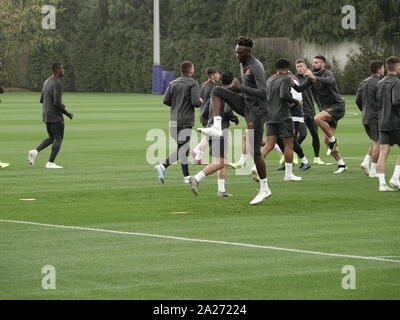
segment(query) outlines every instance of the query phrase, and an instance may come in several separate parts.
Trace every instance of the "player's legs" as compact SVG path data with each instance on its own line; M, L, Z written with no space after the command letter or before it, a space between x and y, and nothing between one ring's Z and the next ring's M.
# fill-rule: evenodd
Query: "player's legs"
M328 139L332 137L331 128L329 123L332 121L332 116L326 111L322 111L315 116L315 121L317 125L321 128L325 135Z
M217 87L213 89L211 98L213 103L212 108L213 122L213 126L209 128L197 128L202 134L214 137L222 137L222 113L226 102L236 113L240 115L245 116L245 102L243 97L237 93L229 89L220 87Z
M398 156L394 172L393 171L393 175L389 182L389 185L394 188L398 190L400 190L400 156Z
M249 146L247 130L248 129L244 130L242 137L242 153L238 162L228 164L233 168L236 169L245 166L249 153L250 153Z
M282 138L282 139L284 146L285 167L285 175L284 180L287 181L300 181L303 179L299 177L298 177L293 174L293 161L294 147L294 143L295 137L293 136L291 137L286 137Z
M318 126L314 119L310 117L306 118L305 119L305 123L312 137L312 144L314 152L314 163L317 164L324 164L322 160L321 161L319 157L320 155L320 140L318 132Z
M57 156L61 148L62 142L64 137L64 133L65 127L64 122L59 122L57 123L52 123L51 126L51 130L53 134L54 138L54 141L53 141L51 154L49 160L50 163L54 163Z
M379 177L379 191L393 191L393 189L389 188L386 183L385 177L386 163L388 157L390 153L391 148L390 144L385 144L382 142L380 146L380 152L378 160L377 173L378 179Z
M47 123L46 125L46 129L48 134L48 138L47 138L41 142L41 143L35 150L38 152L40 152L52 144L53 144L54 140L54 135L52 130L52 126L51 123Z

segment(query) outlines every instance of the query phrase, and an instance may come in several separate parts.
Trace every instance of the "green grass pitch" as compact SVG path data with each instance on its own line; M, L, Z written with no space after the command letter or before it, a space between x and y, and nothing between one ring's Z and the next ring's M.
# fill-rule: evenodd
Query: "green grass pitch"
M386 257L400 261L400 193L378 193L378 181L366 177L358 168L370 144L360 123L360 115L354 104L354 97L347 97L347 116L340 122L337 135L342 153L350 169L342 175L331 174L337 166L314 166L308 172L294 172L305 179L299 183L284 183L282 172L276 171L278 156L273 152L267 160L272 197L259 206L252 207L248 204L258 191L258 185L248 176L240 176L229 170L226 189L236 196L230 199L217 199L216 175L201 182L199 197L194 197L183 181L179 166L174 166L167 171L167 185L160 185L153 168L146 160L146 150L153 143L145 140L150 128L167 129L169 109L162 105L160 96L124 94L64 94L64 102L76 117L73 121L66 120L65 138L57 163L66 167L59 172L44 169L50 150L42 151L32 169L27 166L27 151L37 146L46 135L42 121L38 93L9 93L2 96L0 107L0 159L11 163L10 167L0 171L0 219L27 221L48 224L82 227L230 242L367 257ZM128 234L118 234L0 222L0 299L400 299L400 263L369 260L212 243L185 241ZM56 268L56 290L42 289L42 268L48 264ZM342 289L342 267L353 265L356 272L356 290ZM399 149L394 147L388 163L387 178L391 176ZM306 154L312 161L311 137L304 142ZM326 148L321 146L322 160L333 161L325 156ZM191 166L191 173L195 174L201 167ZM36 198L33 202L20 201L24 198Z

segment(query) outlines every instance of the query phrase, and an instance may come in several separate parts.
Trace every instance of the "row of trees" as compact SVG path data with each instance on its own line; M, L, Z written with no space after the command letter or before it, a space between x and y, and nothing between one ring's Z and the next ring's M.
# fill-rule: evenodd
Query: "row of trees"
M54 61L63 61L67 71L64 81L66 90L73 91L110 92L150 92L153 44L153 0L0 0L0 61L2 65L0 80L3 84L38 90L49 73L49 65ZM289 37L293 39L303 39L321 44L342 39L355 39L366 44L361 57L354 56L352 62L360 70L359 60L364 71L366 60L383 55L390 51L393 35L400 30L400 7L397 0L341 0L328 2L321 0L201 0L160 0L161 14L162 62L165 69L173 70L179 75L179 63L184 60L192 60L200 71L211 65L238 74L238 66L233 57L233 39L240 34L255 37ZM342 6L352 4L357 9L357 29L345 31L341 26ZM54 5L57 9L57 30L42 30L41 23L43 16L41 9L43 5ZM355 91L351 84L359 79L349 78L353 70L349 65L339 76L341 90L345 92ZM276 56L270 52L262 52L256 50L256 54L264 63L270 74ZM204 80L203 72L197 72L198 81Z

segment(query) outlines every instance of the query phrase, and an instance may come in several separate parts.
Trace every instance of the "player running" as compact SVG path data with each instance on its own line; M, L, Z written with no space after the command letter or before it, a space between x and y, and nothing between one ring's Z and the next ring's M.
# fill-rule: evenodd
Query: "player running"
M400 58L391 55L386 61L387 74L383 79L378 82L377 89L378 112L379 126L380 156L378 160L377 175L379 179L379 191L394 191L394 189L400 190L400 156L398 156L397 161L393 175L389 182L389 186L386 184L385 173L386 162L392 146L396 143L400 148L400 81L397 76L400 72Z
M362 114L362 120L366 133L373 142L361 165L362 170L371 178L377 177L376 174L377 164L379 156L380 147L379 140L378 120L377 91L377 85L383 76L385 71L384 66L384 62L380 61L374 61L370 63L370 67L372 74L371 76L362 81L359 87L356 98L356 103Z
M189 175L188 156L189 152L191 135L195 116L194 107L200 107L203 101L200 97L200 85L193 77L195 70L193 63L189 61L184 61L181 65L182 76L171 82L164 96L163 103L171 107L169 124L171 137L176 141L178 146L176 151L170 154L168 158L161 164L155 166L160 182L165 184L165 170L178 160L180 161L185 183L189 183Z

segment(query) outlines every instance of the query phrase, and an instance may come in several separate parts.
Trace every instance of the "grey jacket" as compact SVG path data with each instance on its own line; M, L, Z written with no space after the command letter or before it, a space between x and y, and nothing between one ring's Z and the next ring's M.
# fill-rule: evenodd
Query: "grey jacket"
M378 115L379 123L379 131L389 131L400 130L400 80L394 75L387 75L381 80L379 82L377 86Z
M170 116L170 126L183 127L193 127L195 119L194 107L201 107L200 92L200 86L198 82L191 77L187 76L183 76L170 83L164 96L163 103L171 107Z

